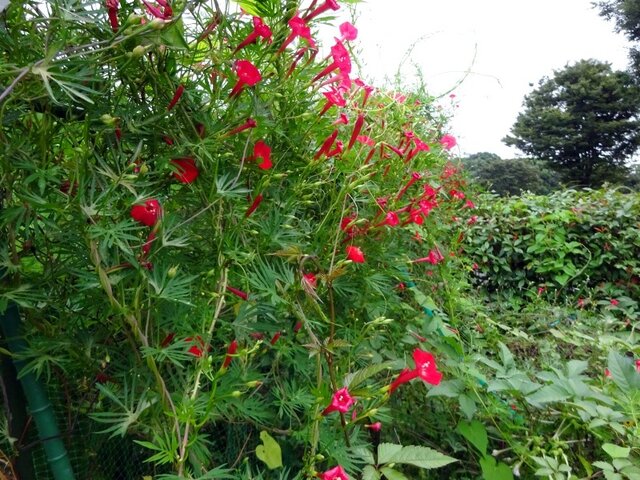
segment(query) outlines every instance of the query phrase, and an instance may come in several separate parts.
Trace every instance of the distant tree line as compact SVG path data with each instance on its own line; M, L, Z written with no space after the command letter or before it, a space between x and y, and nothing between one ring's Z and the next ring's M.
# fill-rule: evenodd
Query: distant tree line
M484 189L502 196L514 196L529 192L540 195L546 195L570 185L564 183L558 173L547 166L547 162L540 160L528 158L502 159L498 154L486 152L480 152L468 156L462 159L463 166L468 175L478 183ZM640 164L636 164L619 173L617 177L609 176L610 185L624 186L640 192Z

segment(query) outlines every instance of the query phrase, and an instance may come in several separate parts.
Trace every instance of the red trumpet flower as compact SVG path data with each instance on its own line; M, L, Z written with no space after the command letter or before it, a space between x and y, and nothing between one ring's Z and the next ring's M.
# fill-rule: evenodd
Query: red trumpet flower
M336 0L325 0L325 2L303 18L308 22L317 16L329 10L337 11L340 7Z
M254 43L261 37L269 43L271 43L272 32L268 25L265 24L261 18L254 16L253 19L254 30L238 45L234 51L234 54L243 48L248 45Z
M235 69L238 76L238 80L236 84L233 88L230 94L230 98L239 94L245 86L255 86L262 78L262 77L258 69L248 60L238 60L235 65Z
M279 49L277 53L282 53L286 48L296 37L300 37L306 40L311 48L315 48L315 43L311 36L311 32L305 20L296 15L287 22L292 31L285 40Z
M193 182L199 176L199 171L197 167L193 158L180 158L171 160L171 163L176 167L176 171L174 171L173 175L176 179L182 183L188 184Z

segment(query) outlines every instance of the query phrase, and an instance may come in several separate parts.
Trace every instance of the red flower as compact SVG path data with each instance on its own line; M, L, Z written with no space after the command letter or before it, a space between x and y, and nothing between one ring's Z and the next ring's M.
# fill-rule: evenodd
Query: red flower
M144 260L149 253L151 249L152 245L156 238L156 234L155 230L152 230L149 234L149 235L145 243L143 244L142 249L142 257Z
M363 99L362 108L364 108L366 104L369 97L373 91L374 89L373 87L368 85L363 81L359 78L357 78L356 80L355 78L355 83L364 90L364 94Z
M353 246L347 246L346 250L346 254L348 259L355 263L363 263L365 262L365 258L363 253L359 247Z
M428 257L424 257L414 260L413 259L413 263L420 263L427 262L436 265L442 261L444 260L444 258L437 248L436 250L430 250Z
M418 172L413 172L409 181L403 187L398 193L396 197L396 201L401 199L402 197L411 186L420 179L421 179L421 174Z
M199 176L199 171L197 167L193 158L180 158L171 160L171 163L176 167L176 171L174 171L173 175L176 179L182 183L188 184L193 182Z
M270 342L271 345L275 345L275 344L279 339L281 336L281 332L279 331L275 333L271 339Z
M334 61L330 64L313 78L312 83L336 70L340 70L341 74L349 74L351 71L351 61L348 50L347 50L342 42L338 40L335 45L331 47L331 55Z
M248 298L248 294L245 292L230 286L226 286L226 289L230 292L242 299L246 301Z
M610 302L611 305L615 307L616 306L620 303L619 302L617 299L611 299Z
M357 28L349 22L344 22L339 26L339 30L341 34L341 41L351 41L356 39L358 34Z
M338 135L338 130L334 130L331 135L330 135L325 139L317 153L314 156L314 160L319 159L323 154L327 154L335 141Z
M340 8L336 0L325 0L325 2L310 13L305 16L305 21L309 22L310 21L317 16L325 12L330 9L336 11Z
M258 207L262 201L263 200L263 196L262 194L258 194L253 201L245 213L245 217L249 217Z
M340 113L338 118L334 123L333 121L333 125L337 125L342 124L347 125L349 122L347 115L344 113Z
M396 212L388 212L385 217L385 221L382 223L391 227L397 226L399 223L399 218Z
M238 347L238 342L234 339L230 344L227 349L227 353L224 361L222 367L222 369L227 369L230 364L232 360L233 356L236 352Z
M638 360L635 360L635 367L637 372L640 373L640 359L636 359Z
M365 425L365 428L375 432L379 432L381 430L382 426L381 422L376 422L374 423L369 425Z
M236 84L233 88L230 94L230 98L239 94L245 86L255 86L262 78L262 77L258 69L248 60L238 60L235 65L235 69L238 76L238 80Z
M154 226L162 214L162 209L159 203L156 199L152 199L145 201L144 205L134 205L131 210L130 215L134 220L147 226Z
M117 14L119 7L119 0L106 0L106 5L109 19L113 32L116 33L119 29L118 19Z
M303 286L306 285L312 289L316 289L317 287L317 279L315 274L311 273L303 273L302 277Z
M322 415L326 415L335 411L346 413L351 407L355 402L354 398L349 394L348 389L345 387L336 391L333 396L331 402L328 407L326 407L322 413Z
M190 337L185 338L185 342L193 342L192 346L189 348L188 352L198 358L202 358L205 347L204 341L201 336L194 337L196 338ZM209 349L210 351L210 346Z
M340 226L340 229L348 235L351 236L354 234L354 230L355 226L350 224L356 220L356 217L347 216L342 219Z
M364 115L360 114L357 118L354 124L354 128L347 148L348 150L352 148L358 138L359 135L362 129L364 122Z
M308 28L306 21L301 18L297 14L287 22L292 31L282 44L277 53L282 53L285 49L296 37L300 37L306 40L311 48L315 48L315 43L311 36L310 26Z
M441 145L447 150L449 150L456 146L457 144L456 138L449 134L445 134L440 140Z
M391 385L388 392L391 393L401 385L408 382L414 378L420 378L427 383L434 385L438 385L442 379L442 373L437 370L435 359L431 353L416 348L413 353L413 358L416 366L413 371L407 368L402 371L397 378Z
M167 107L167 111L170 111L177 103L181 97L184 91L184 87L182 84L177 87L173 97Z
M168 346L173 340L175 338L175 334L174 332L170 332L163 340L161 343L161 347L164 348Z
M161 6L159 7L152 5L145 0L142 1L150 14L159 19L165 20L169 20L173 15L172 9L166 0L157 0L158 4Z
M265 24L261 18L254 16L253 19L254 30L238 45L234 51L235 53L243 48L248 45L256 42L259 37L261 37L269 43L271 43L272 32L268 25Z
M319 475L320 480L350 480L349 477L341 466L338 466L331 469L320 474Z
M254 119L250 118L245 122L245 123L235 128L228 132L225 136L231 136L241 132L245 130L257 127L257 123Z
M259 140L254 146L253 155L253 159L261 158L263 160L257 165L260 169L267 170L272 167L271 154L271 149L263 140Z
M341 91L334 88L328 91L323 93L327 101L324 106L319 115L320 116L324 115L330 108L334 106L343 107L346 105L346 101Z

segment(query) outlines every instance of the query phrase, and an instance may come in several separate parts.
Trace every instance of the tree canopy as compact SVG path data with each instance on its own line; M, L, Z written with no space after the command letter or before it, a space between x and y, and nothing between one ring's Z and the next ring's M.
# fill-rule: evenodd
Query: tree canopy
M601 15L609 20L613 20L616 25L616 31L623 34L632 42L637 44L630 49L629 55L632 69L637 77L640 73L640 50L638 47L640 40L640 2L637 0L609 0L599 2L595 5L600 8Z
M528 158L504 159L494 153L480 152L468 156L462 160L466 171L483 186L493 191L499 195L519 195L523 192L527 191L537 194L548 194L559 187L557 176L544 165L541 161Z
M524 111L519 114L509 136L502 140L508 145L516 147L526 154L546 160L551 168L561 173L565 181L582 186L596 186L609 179L617 177L625 168L625 161L637 151L640 139L640 124L636 118L640 108L639 95L640 91L629 73L612 70L610 64L594 60L582 60L554 72L554 76L541 78L538 86L524 99Z

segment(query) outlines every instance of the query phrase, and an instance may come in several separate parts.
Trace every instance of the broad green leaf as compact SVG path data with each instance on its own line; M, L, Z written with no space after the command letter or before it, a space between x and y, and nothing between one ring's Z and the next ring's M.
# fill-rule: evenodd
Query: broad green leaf
M405 446L391 456L388 463L410 464L421 468L428 469L438 468L457 461L457 460L427 447L417 446Z
M388 480L410 480L404 474L400 472L389 467L381 467L381 471L387 479Z
M620 474L610 471L604 470L603 472L606 479L607 480L623 480L622 474L621 476Z
M263 443L263 444L257 446L255 452L257 457L266 464L269 469L274 469L282 467L282 456L281 449L276 440L265 431L260 431L260 437Z
M534 393L526 397L527 401L533 405L538 405L546 403L563 401L569 398L570 396L564 389L557 385L553 384L552 385L548 385L538 390Z
M466 422L460 422L455 430L459 433L473 445L482 455L486 454L488 443L488 439L486 430L483 424L476 420L470 423Z
M427 397L439 396L443 396L451 398L455 398L460 394L464 387L463 383L459 380L447 380L440 383L440 384L430 389L427 394Z
M402 445L387 443L381 443L378 447L378 460L379 464L390 463L393 455L397 453L403 448Z
M184 38L184 26L182 20L178 20L168 27L162 30L161 36L167 46L172 47L178 49L188 49L189 47Z
M612 380L624 393L628 394L633 390L640 389L640 378L631 359L625 357L612 350L608 356L608 368L611 373Z
M471 420L475 414L477 410L477 406L474 400L467 395L461 394L458 399L460 406L461 411L464 413L468 420Z
M480 465L482 470L483 480L514 480L513 474L510 468L505 463L497 463L495 458L487 455L480 460Z
M374 466L370 465L366 465L368 466L365 466L362 472L362 480L380 480L381 476Z
M626 458L629 456L631 449L627 447L622 447L614 444L608 443L602 444L602 449L613 458Z

